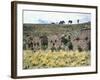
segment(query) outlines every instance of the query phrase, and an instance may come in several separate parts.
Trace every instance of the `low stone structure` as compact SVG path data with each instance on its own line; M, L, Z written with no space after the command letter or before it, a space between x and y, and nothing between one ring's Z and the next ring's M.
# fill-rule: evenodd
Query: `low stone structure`
M34 51L41 50L39 49L46 50L57 51L62 50L66 50L64 51L71 50L77 50L81 51L86 50L86 51L91 49L91 37L90 33L91 35L91 30L89 29L82 29L81 31L80 29L79 35L78 35L75 37L71 36L75 34L70 35L66 34L68 35L64 34L58 34L46 36L47 35L39 36L32 36L34 37L31 36L27 38L26 39L23 43L25 51L26 49L30 49Z

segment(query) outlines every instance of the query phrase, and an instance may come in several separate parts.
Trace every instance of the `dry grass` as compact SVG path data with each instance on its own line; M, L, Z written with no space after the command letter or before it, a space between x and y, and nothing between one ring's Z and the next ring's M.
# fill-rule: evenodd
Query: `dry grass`
M90 65L90 52L84 52L86 51L81 52L75 51L69 51L65 52L66 51L53 52L49 51L51 50L45 51L40 50L34 53L30 50L26 50L24 51L24 55L23 68L25 69L40 68L45 68L60 67L73 67L82 66L86 66Z

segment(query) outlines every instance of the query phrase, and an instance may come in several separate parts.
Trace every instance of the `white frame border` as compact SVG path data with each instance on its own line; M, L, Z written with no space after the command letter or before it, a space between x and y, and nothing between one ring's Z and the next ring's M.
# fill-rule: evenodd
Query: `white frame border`
M90 8L85 8L73 7L69 7L65 6L67 7L55 6L39 5L35 5L31 4L33 5L21 4L17 4L17 76L30 76L41 75L60 74L67 73L65 74L74 73L78 73L91 72L95 72L96 70L95 71L96 67L96 46L93 45L96 45L96 38L95 40L96 34L96 29L95 31L96 27L96 9L92 8L94 9ZM69 11L72 12L70 11L75 12L82 12L91 13L91 48L92 46L91 51L91 66L85 67L79 67L75 68L77 67L64 68L60 68L46 69L39 69L27 70L23 70L22 67L23 62L22 61L22 51L23 53L22 47L22 43L21 45L23 37L22 32L23 34L22 29L23 31L22 26L23 26L22 23L22 10L24 9L38 10L42 10L57 11L55 10L60 11L58 10L63 11L67 11L65 12Z

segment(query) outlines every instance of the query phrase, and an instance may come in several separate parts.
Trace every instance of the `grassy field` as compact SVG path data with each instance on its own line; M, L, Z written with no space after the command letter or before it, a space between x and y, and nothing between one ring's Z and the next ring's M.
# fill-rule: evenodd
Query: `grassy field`
M36 52L35 53L30 50L24 50L24 52L23 59L24 57L23 64L23 69L30 69L41 68L45 68L60 67L75 67L82 66L86 66L90 65L90 52L84 52L86 51L81 52L75 51L66 51L68 52L63 51L55 52L51 52L50 50L46 51L42 51L40 50Z

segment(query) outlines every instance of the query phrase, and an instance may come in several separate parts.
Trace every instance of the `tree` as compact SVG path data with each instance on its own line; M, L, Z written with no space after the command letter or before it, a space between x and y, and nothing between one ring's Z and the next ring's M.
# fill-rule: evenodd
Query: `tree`
M65 24L65 21L60 21L59 24Z

